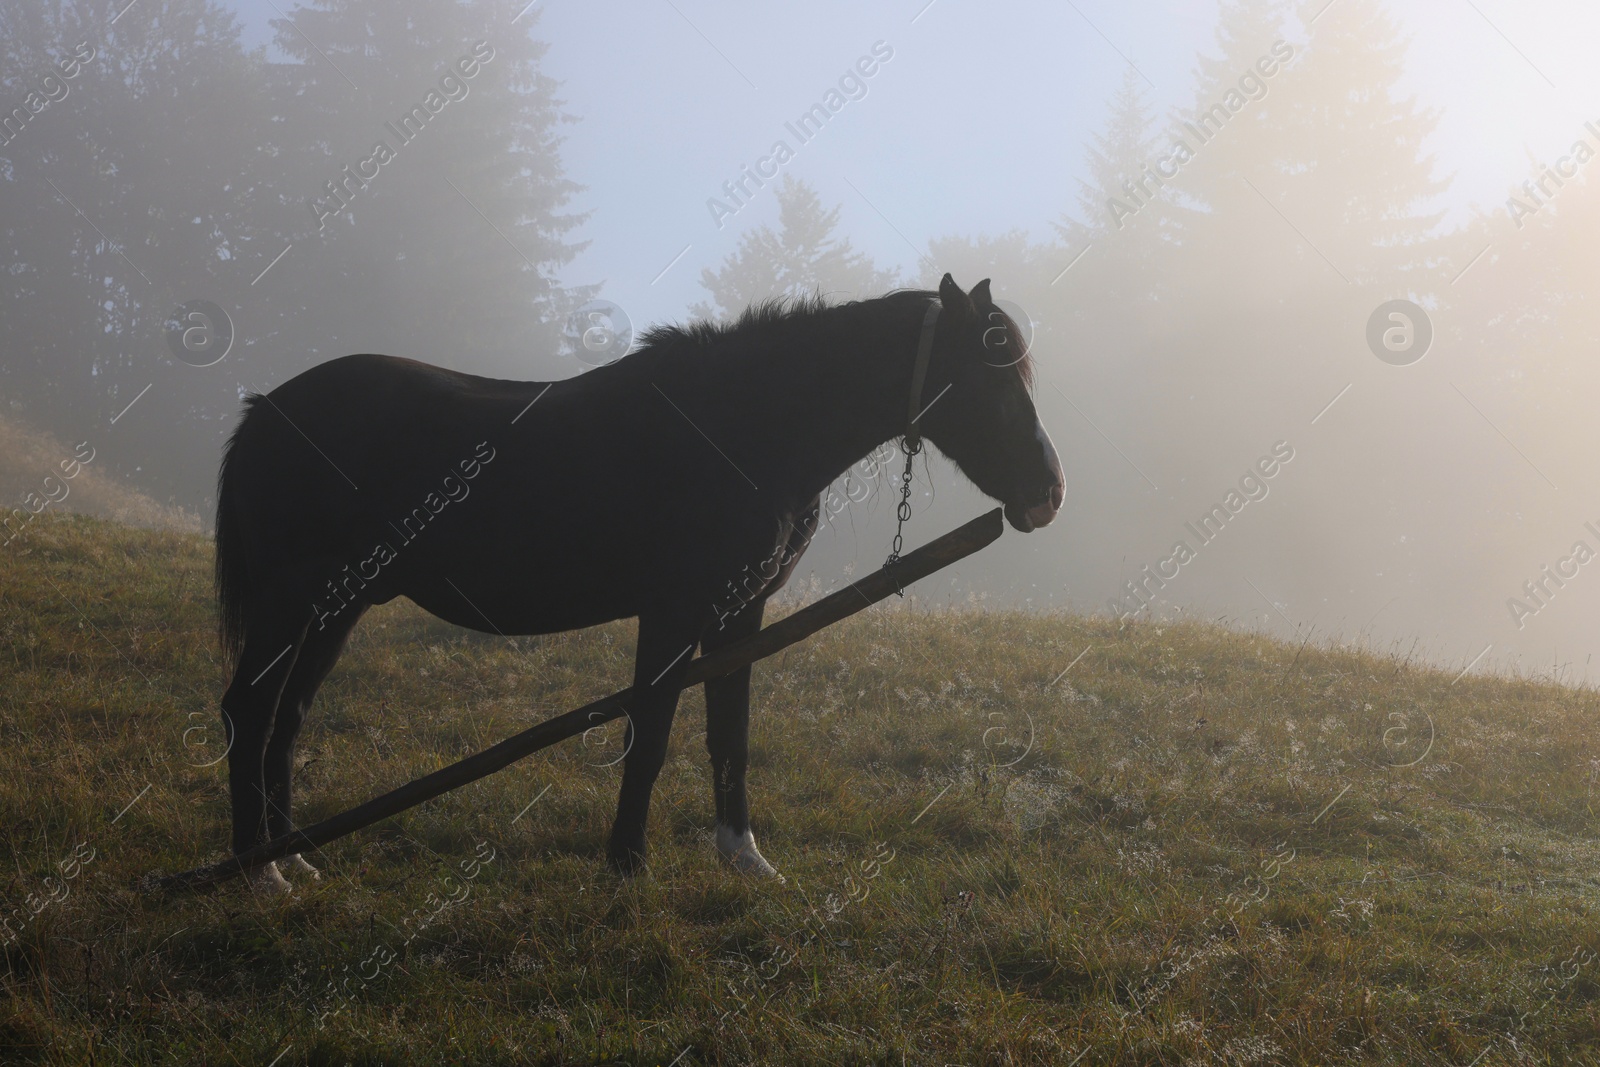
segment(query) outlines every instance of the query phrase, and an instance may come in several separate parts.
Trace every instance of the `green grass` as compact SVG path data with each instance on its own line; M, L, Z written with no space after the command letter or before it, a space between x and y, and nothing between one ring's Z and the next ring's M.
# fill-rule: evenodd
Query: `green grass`
M216 648L206 540L63 516L41 519L0 555L0 917L11 915L0 978L0 1062L277 1064L570 1063L870 1063L1123 1064L1600 1063L1600 851L1594 836L1596 694L1518 679L1463 677L1347 648L1291 645L1215 627L888 606L867 611L756 668L751 797L763 852L789 877L785 886L739 879L716 861L700 692L686 693L652 811L650 875L621 884L601 864L619 773L617 724L335 844L318 858L324 881L269 900L236 886L192 897L142 892L141 877L220 858L227 831L226 777L216 707L226 676ZM628 682L632 626L513 641L463 632L397 603L370 613L322 694L299 749L300 819L319 819Z

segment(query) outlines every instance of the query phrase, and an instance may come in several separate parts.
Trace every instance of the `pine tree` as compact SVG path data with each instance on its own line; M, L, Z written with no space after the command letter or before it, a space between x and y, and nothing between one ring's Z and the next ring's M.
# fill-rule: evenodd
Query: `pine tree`
M1125 183L1138 181L1144 168L1156 158L1158 142L1150 132L1153 119L1144 100L1137 72L1128 68L1112 100L1105 129L1093 135L1085 160L1089 178L1079 180L1078 218L1065 217L1054 226L1067 245L1079 247L1126 229L1141 210L1141 198L1128 190Z
M5 61L0 96L19 101L81 43L89 56L64 83L66 91L0 148L0 241L8 267L0 284L0 394L29 422L67 441L80 441L98 427L97 464L136 477L143 488L164 500L178 494L193 507L215 480L216 451L203 412L238 407L231 369L203 372L177 362L168 350L162 324L176 304L198 296L236 310L245 303L249 277L239 278L238 258L270 228L251 207L271 162L260 141L263 89L261 57L241 50L236 16L211 0L148 0L110 21L104 4L89 0L47 5L0 1L0 35ZM138 407L108 426L137 397Z
M1086 178L1079 180L1076 215L1064 215L1052 225L1061 247L1054 255L1044 306L1036 310L1046 321L1053 320L1063 340L1078 346L1119 353L1119 361L1146 345L1145 337L1162 332L1161 320L1171 315L1173 291L1181 286L1174 251L1190 238L1196 202L1184 188L1182 170L1175 177L1159 175L1160 161L1172 152L1173 139L1151 132L1157 122L1144 97L1140 75L1129 68L1112 98L1104 128L1093 135L1085 151Z
M310 365L352 352L390 352L467 370L526 378L571 373L555 357L564 313L588 291L561 288L556 273L582 246L567 239L583 218L564 210L576 187L562 175L559 128L569 120L541 63L545 46L532 36L537 9L509 28L503 11L483 0L413 7L400 17L346 0L312 0L278 20L279 45L294 61L278 63L240 48L237 19L216 0L141 0L111 22L100 0L0 0L0 89L20 101L55 60L86 39L97 51L66 94L0 147L0 243L9 266L0 283L0 393L33 422L71 442L142 397L115 425L116 448L100 448L101 462L130 475L155 496L203 508L214 483L220 444L237 418L241 391L269 389ZM213 301L232 317L237 337L226 361L202 369L180 363L169 350L164 326L175 306L194 299ZM364 183L350 174L382 139L396 155ZM411 144L389 130L416 104L431 112ZM343 185L349 203L320 222L311 205L329 197L328 183ZM494 52L469 79L455 68L480 40Z
M1218 34L1219 55L1202 60L1190 119L1227 100L1243 104L1207 143L1196 146L1192 188L1213 231L1204 240L1241 248L1253 261L1233 268L1260 272L1263 282L1279 287L1319 280L1350 285L1392 279L1425 263L1442 213L1430 208L1449 184L1433 175L1433 159L1422 149L1439 116L1397 93L1404 73L1405 43L1396 24L1378 0L1350 0L1322 13L1306 42L1279 46L1294 53L1271 77L1259 78L1266 94L1258 99L1244 98L1239 84L1289 31L1290 6L1280 0L1242 0L1224 11ZM1305 2L1298 13L1307 21L1325 5Z
M279 46L300 62L283 72L277 103L291 129L282 227L297 235L308 255L272 278L286 331L315 337L314 363L353 351L384 351L484 372L558 373L555 355L564 313L587 293L564 293L556 272L584 246L565 238L584 218L563 210L578 187L562 175L558 127L572 119L562 112L555 82L540 70L547 45L531 36L540 15L536 8L509 31L498 9L484 0L417 7L401 19L353 0L312 0L277 22ZM463 85L465 96L449 100L414 134L401 118L440 90L446 76ZM350 191L342 169L370 156L379 141L390 145L395 157L378 168L378 176ZM454 65L478 49L475 75L463 78ZM345 186L342 208L327 190L329 181ZM324 219L313 204L336 210Z
M780 230L776 233L764 226L742 236L737 251L728 256L720 270L703 269L701 278L711 300L691 305L691 314L704 318L730 319L756 301L811 294L837 299L860 299L879 295L896 285L896 271L876 269L870 257L853 249L848 238L835 237L841 208L824 210L819 196L809 185L786 174L777 192L780 211Z
M1251 555L1251 579L1284 603L1298 621L1338 607L1366 618L1434 567L1418 553L1458 502L1478 492L1471 464L1440 461L1436 421L1417 419L1416 409L1454 402L1466 418L1477 418L1442 381L1429 384L1438 360L1396 374L1366 349L1365 325L1378 304L1406 296L1427 307L1448 284L1454 242L1439 235L1435 202L1446 187L1424 147L1437 117L1402 94L1407 44L1381 0L1239 1L1223 9L1215 51L1199 63L1193 103L1179 116L1196 125L1208 113L1215 119L1183 171L1182 186L1202 207L1172 261L1185 285L1176 291L1169 338L1140 372L1161 387L1149 404L1165 415L1142 429L1167 460L1167 480L1193 486L1217 483L1239 461L1281 438L1319 464L1298 505L1264 508L1239 552ZM1186 596L1260 613L1264 604L1235 574L1190 585ZM1373 590L1375 573L1393 577L1394 589ZM1310 420L1337 395L1344 397L1314 426ZM1310 463L1290 472L1295 479L1310 475Z

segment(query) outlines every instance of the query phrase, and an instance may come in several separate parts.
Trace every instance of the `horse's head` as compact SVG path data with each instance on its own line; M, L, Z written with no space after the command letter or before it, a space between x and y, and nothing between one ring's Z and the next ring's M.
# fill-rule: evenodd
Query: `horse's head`
M983 493L1003 503L1006 519L1024 533L1052 522L1065 497L1063 472L1053 444L1039 420L1030 393L1033 365L1018 325L992 301L989 280L980 281L968 295L946 273L938 290L942 306L922 402L929 405L919 422L923 431Z

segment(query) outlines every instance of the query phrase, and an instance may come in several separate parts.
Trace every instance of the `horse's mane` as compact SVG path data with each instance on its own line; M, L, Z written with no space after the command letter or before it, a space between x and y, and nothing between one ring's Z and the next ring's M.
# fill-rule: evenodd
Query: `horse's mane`
M810 322L842 315L869 305L894 305L925 301L939 296L934 290L899 289L878 297L832 304L819 293L759 300L749 305L733 320L701 320L686 324L657 324L640 335L642 349L667 349L684 345L703 346L721 342L754 340L771 330L799 322ZM1031 390L1034 380L1034 360L1027 353L1015 364L1025 383ZM1009 341L1021 346L1021 333L1007 315Z
M701 320L686 324L662 324L651 327L639 338L643 347L669 347L685 343L701 345L727 340L744 340L778 326L833 317L843 311L864 305L892 301L901 302L918 297L926 299L936 296L934 292L917 290L898 290L880 297L834 304L818 293L774 297L756 301L749 305L735 318L728 320Z

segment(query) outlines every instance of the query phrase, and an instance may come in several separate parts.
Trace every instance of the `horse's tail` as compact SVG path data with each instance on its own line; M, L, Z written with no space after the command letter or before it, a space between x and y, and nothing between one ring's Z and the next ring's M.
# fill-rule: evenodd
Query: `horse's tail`
M236 474L233 470L237 446L254 406L260 398L255 393L245 397L245 414L225 446L219 472L216 521L214 582L219 608L219 640L228 662L236 662L244 644L250 582L249 566L242 540L236 497Z

